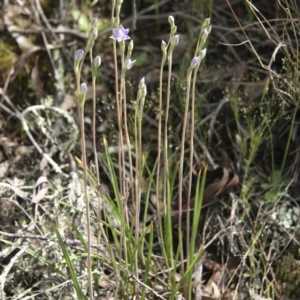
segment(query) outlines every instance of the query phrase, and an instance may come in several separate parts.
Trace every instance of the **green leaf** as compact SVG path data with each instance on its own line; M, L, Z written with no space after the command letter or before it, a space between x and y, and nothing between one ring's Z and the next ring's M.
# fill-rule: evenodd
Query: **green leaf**
M78 229L72 222L68 222L71 227L72 227L80 241L81 241L81 243L87 254L88 250L88 247L83 237Z
M279 182L282 176L282 175L280 170L276 170L272 173L271 182L272 183L274 184Z
M73 284L77 294L77 299L81 300L85 300L87 299L84 295L80 287L75 271L73 267L72 262L67 249L58 230L57 230L56 226L54 226L54 230L61 248L63 252L64 257L73 282Z
M271 189L273 190L268 191L265 195L266 200L269 202L275 202L277 199L278 191L275 189Z
M71 14L72 14L73 19L77 22L80 30L84 32L88 33L88 32L90 28L90 23L86 16L80 11L78 10L72 10Z

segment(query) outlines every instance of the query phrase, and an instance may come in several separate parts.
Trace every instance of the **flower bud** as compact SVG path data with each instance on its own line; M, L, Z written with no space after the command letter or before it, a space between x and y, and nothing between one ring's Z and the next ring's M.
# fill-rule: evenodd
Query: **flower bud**
M208 49L204 48L206 49L202 49L199 54L199 56L194 57L191 62L190 67L193 68L198 67L205 56L206 54L206 50Z
M91 27L92 29L97 28L98 22L97 18L95 18L92 20Z
M166 51L167 45L165 41L163 40L162 39L161 45L161 49L164 53Z
M81 61L83 58L84 54L84 50L80 49L78 49L74 54L74 60Z
M200 51L200 55L199 55L201 62L206 55L207 49L207 48L205 48Z
M206 18L208 19L205 19L202 25L202 28L205 28L209 26L210 24L210 18Z
M134 40L131 40L128 45L128 51L131 52L132 52L133 48L133 44L134 46L133 41Z
M208 36L208 31L206 27L203 31L201 39L202 44L203 42L204 44Z
M171 45L174 47L178 45L179 41L179 35L178 34L174 36L171 41Z
M211 25L206 28L209 35L211 33L212 27Z
M87 87L86 83L81 83L80 86L80 93L82 94L86 94L87 92Z
M97 39L98 35L98 29L96 28L94 28L91 33L90 35L90 39L94 41L95 40Z
M168 18L168 21L172 26L175 22L174 17L170 15Z
M142 88L141 94L142 98L145 98L147 93L147 88L145 82Z
M201 61L200 56L197 56L193 58L190 65L193 69L194 68L198 66L200 62Z
M142 89L145 84L145 78L143 77L140 81L138 88L139 90Z
M101 58L99 55L95 57L94 60L93 64L95 68L96 66L96 68L99 67L101 64Z

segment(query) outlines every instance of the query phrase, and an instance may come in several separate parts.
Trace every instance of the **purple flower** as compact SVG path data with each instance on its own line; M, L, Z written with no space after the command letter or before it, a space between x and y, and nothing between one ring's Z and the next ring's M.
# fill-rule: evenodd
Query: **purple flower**
M199 65L200 61L201 61L200 56L197 56L193 58L190 65L193 69L194 68Z
M201 62L206 55L206 50L208 49L204 48L206 49L202 49L199 54L199 56L194 57L191 62L190 66L193 68L195 68L195 67L200 65Z
M87 87L86 83L81 83L80 86L80 93L82 94L86 94L87 92Z
M129 29L124 29L124 28L121 24L119 28L120 29L113 29L113 35L109 37L111 38L118 41L118 42L126 40L131 39L128 35L129 31Z
M75 52L74 56L74 60L81 61L83 58L84 54L84 50L80 49L79 49Z
M136 61L137 60L133 60L133 61L130 59L129 59L125 61L124 64L125 69L129 70L130 69L132 68Z

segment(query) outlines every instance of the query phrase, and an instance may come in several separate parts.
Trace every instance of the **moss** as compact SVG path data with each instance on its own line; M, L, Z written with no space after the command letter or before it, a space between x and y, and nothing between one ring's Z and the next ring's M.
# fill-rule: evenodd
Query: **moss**
M292 245L286 252L285 254L279 261L276 272L276 278L281 288L281 293L284 299L299 299L300 291L300 249L299 245Z
M6 79L10 71L11 67L15 65L18 59L17 55L15 54L14 53L12 47L8 43L4 42L0 44L0 86L4 86L5 82Z

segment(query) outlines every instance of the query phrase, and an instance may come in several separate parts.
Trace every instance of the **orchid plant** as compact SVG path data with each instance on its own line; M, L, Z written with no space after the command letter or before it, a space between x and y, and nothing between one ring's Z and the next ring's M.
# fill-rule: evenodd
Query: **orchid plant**
M119 224L123 224L118 230L110 224L119 258L124 258L124 266L113 265L119 281L121 298L128 298L127 293L132 289L129 277L133 275L136 279L133 284L133 294L139 295L141 286L139 280L140 274L141 254L146 253L145 244L145 236L151 234L150 245L153 240L154 228L146 226L146 219L140 222L143 187L143 177L145 166L145 157L142 141L142 128L143 110L147 93L146 81L143 77L140 82L135 103L134 130L133 138L129 135L125 77L127 71L134 67L136 61L131 58L134 45L129 33L129 28L124 28L119 22L119 16L121 1L116 4L114 0L113 7L117 15L112 17L112 34L109 38L113 40L116 91L115 98L118 121L118 154L119 176L116 176L107 142L104 140L105 150L110 174L112 178L115 202L108 194L99 195L99 211L107 209L101 205L103 201L107 201L115 213L113 218L119 218ZM170 278L174 277L178 260L173 254L179 251L179 257L183 262L183 244L174 253L172 239L171 207L172 193L169 188L170 182L168 160L168 115L170 104L170 92L172 68L172 54L175 47L179 44L180 40L174 18L170 15L169 20L171 28L169 40L161 42L162 58L160 77L158 128L158 154L157 163L153 170L153 174L156 174L156 196L158 200L162 199L166 221L162 223L161 212L158 207L159 223L163 252L169 272ZM97 22L93 20L86 48L77 50L74 55L74 70L76 78L79 112L81 127L82 163L83 161L88 241L88 263L89 293L91 300L93 296L93 265L91 253L91 224L89 208L89 199L87 191L88 174L92 176L87 167L85 148L84 112L85 96L88 88L85 82L80 82L81 69L85 58L89 52L92 69L93 109L93 144L95 159L96 178L91 177L95 188L101 184L100 180L96 144L96 123L95 74L101 63L101 57L92 55L94 42L97 37ZM184 143L186 139L190 105L190 87L194 88L197 73L206 53L204 45L211 29L208 18L202 27L196 51L187 71L187 87L183 129L181 141L181 153L178 172L179 180L179 195L181 195L184 158ZM168 62L168 73L166 105L163 109L162 96L162 73L165 62ZM187 248L189 268L196 262L192 258L195 242L194 240ZM152 257L152 248L147 250L149 254L142 261L150 272ZM191 278L182 267L182 278L188 278L188 286L187 299L191 298ZM184 281L176 284L172 281L175 286L170 299L174 299ZM193 129L194 123L193 115L195 99L192 99L190 125ZM130 196L134 206L133 216L129 215L128 202ZM100 243L101 231L107 241L106 233L99 225L98 230L98 243ZM121 72L118 71L118 54L120 52ZM114 252L110 251L112 261L116 261L117 257ZM147 272L142 281L147 285L149 279ZM161 163L161 152L163 156L163 173L160 175ZM146 294L147 288L143 284L142 289L142 296ZM162 124L162 114L165 110L165 125ZM193 144L193 131L190 138L191 148ZM179 199L179 211L182 207L182 199ZM193 165L193 158L191 154L189 165ZM163 192L158 188L163 182ZM108 223L113 225L113 221L108 217ZM149 202L149 196L146 200L147 207ZM126 40L130 41L126 47ZM160 133L163 128L163 137ZM117 46L121 49L117 52ZM181 223L178 227L181 231ZM97 218L101 219L100 213Z

